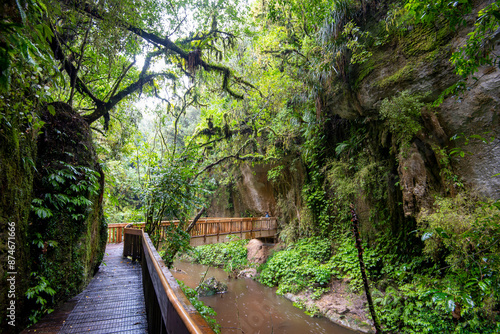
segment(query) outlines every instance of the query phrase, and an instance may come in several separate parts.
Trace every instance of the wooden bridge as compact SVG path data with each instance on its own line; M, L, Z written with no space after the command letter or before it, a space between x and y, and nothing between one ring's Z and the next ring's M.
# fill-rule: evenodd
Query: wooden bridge
M266 238L275 238L277 231L277 219L274 217L254 217L250 218L204 218L199 220L190 233L191 237L190 246L198 246L206 244L218 243L230 241L226 236L233 235L237 236L241 239ZM127 223L120 224L108 224L108 243L118 243L122 242L123 236L123 231ZM165 238L165 232L167 227L173 224L178 225L179 221L167 221L162 222L161 237ZM134 227L143 230L145 227L145 222L133 223Z
M99 271L84 291L60 309L45 318L33 327L27 329L22 333L90 333L99 334L121 333L188 334L215 333L191 304L155 249L148 235L141 230L125 228L122 232L124 244L107 244L105 257Z

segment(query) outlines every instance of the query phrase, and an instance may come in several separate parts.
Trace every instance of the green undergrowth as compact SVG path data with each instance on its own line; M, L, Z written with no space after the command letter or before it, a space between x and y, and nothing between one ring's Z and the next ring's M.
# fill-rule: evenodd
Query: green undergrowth
M277 294L284 294L289 292L296 293L306 288L315 289L315 292L320 293L319 289L327 287L331 279L331 271L328 266L327 262L331 255L331 245L328 240L317 238L306 238L293 243L283 250L275 253L264 265L259 268L261 271L259 278L260 282L271 287L278 286Z
M357 255L357 251L354 246L354 241L349 236L344 235L337 246L333 248L330 239L314 237L302 239L290 245L283 250L275 253L260 269L259 281L265 285L278 287L277 294L296 293L305 290L312 290L312 299L319 299L323 293L329 291L332 279L342 279L350 282L349 286L351 291L358 292L362 291L362 282ZM373 250L365 249L365 263L368 270L376 266L377 258Z
M213 244L199 246L192 249L188 254L194 262L206 265L223 268L227 273L239 271L248 265L246 244L247 245L249 240L236 240L225 243Z
M462 193L452 198L437 198L432 212L423 212L418 219L418 234L424 243L422 255L401 262L401 257L381 252L382 259L384 266L380 273L380 278L375 281L374 300L381 322L388 333L498 333L500 329L500 274L500 202L483 202L470 194Z
M185 285L183 281L177 280L178 283L184 293L191 303L200 314L207 322L212 329L217 333L220 333L221 331L220 325L216 322L215 318L217 314L212 308L206 305L198 299L198 295L197 291Z
M422 240L424 247L422 252L409 256L397 251L395 239L383 233L379 234L373 248L363 244L363 254L376 309L384 331L388 333L498 333L500 329L500 243L500 202L482 201L470 194L464 193L452 198L437 198L432 212L423 212L418 220L418 229L412 232ZM342 280L348 284L349 291L364 294L357 252L351 234L347 232L333 238L304 238L273 254L260 268L259 282L277 288L277 294L296 293L307 290L311 292L310 298L317 299L330 290L332 280Z

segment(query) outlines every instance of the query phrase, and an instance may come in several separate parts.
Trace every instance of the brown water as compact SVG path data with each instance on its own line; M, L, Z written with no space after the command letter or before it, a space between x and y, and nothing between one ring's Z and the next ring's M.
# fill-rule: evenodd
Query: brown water
M262 333L271 334L299 334L312 333L351 334L358 333L334 324L325 318L311 318L301 310L293 306L292 302L281 296L277 296L274 289L265 286L249 278L229 279L223 270L216 268L210 268L205 278L214 277L218 280L223 281L228 285L228 293L200 298L205 304L213 308L217 313L217 321L222 327L222 334L242 333L247 334ZM208 266L177 261L173 265L186 273L172 272L175 278L184 282L187 286L194 288L198 285Z

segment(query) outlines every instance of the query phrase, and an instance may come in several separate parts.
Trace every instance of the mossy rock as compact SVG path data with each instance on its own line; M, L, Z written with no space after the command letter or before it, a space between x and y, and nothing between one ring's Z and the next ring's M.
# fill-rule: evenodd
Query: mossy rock
M397 84L406 81L410 81L413 77L415 69L415 64L411 62L410 62L390 76L384 78L376 84L381 88L386 88Z
M423 25L423 24L418 25L403 38L401 45L401 49L404 56L409 57L415 57L435 50L447 42L447 40L452 33L448 25L443 22L439 22L435 25L442 27L438 30L436 30L435 26L430 24Z
M196 289L197 293L201 296L207 296L214 295L218 293L222 293L227 291L227 286L225 283L218 281L213 277L210 277L199 285Z
M55 303L68 299L80 292L90 280L102 260L107 239L107 230L102 208L104 177L93 146L90 128L86 121L67 104L62 102L51 103L52 114L47 107L42 113L42 119L45 123L38 141L38 154L36 162L37 173L34 178L33 195L40 203L40 207L50 210L52 215L44 218L35 212L31 212L31 224L28 233L29 238L43 240L43 248L36 244L31 246L32 257L38 260L32 270L45 277L56 292ZM61 205L52 198L59 197L66 197L66 205Z

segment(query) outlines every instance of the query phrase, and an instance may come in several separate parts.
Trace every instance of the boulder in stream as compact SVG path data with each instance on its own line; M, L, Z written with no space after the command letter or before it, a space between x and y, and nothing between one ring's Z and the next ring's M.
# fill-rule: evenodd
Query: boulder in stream
M256 239L252 239L246 246L247 250L247 258L250 263L255 263L260 264L264 263L267 259L268 255L267 248L261 240Z
M196 288L197 293L201 296L208 296L213 295L219 293L223 293L227 291L227 285L224 283L216 280L215 277L211 277L199 284Z

